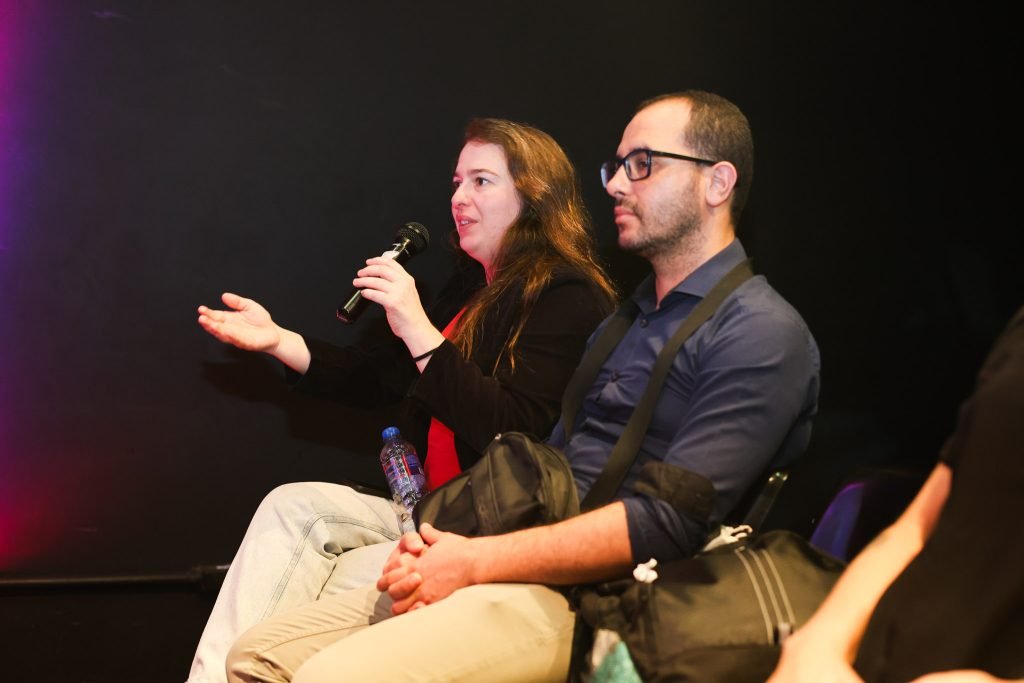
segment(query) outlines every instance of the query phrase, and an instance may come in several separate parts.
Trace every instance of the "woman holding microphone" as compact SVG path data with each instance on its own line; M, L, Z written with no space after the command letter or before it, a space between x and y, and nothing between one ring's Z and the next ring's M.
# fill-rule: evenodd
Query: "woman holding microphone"
M428 316L421 305L412 276L390 258L370 258L353 283L366 299L384 307L395 341L375 350L333 347L277 326L260 304L231 293L222 295L227 311L199 307L199 324L216 338L246 350L263 351L281 360L297 389L360 406L402 404L402 418L396 421L424 459L428 489L433 489L476 462L496 433L515 430L546 437L558 418L562 393L577 364L589 334L610 311L616 292L598 263L574 168L553 138L532 127L497 119L477 119L469 123L454 175L451 205L457 247L471 262L448 282ZM358 493L349 487L326 483L298 483L279 486L262 501L233 561L197 650L189 682L224 681L224 659L235 638L254 624L281 611L376 579L394 540L402 534L401 522L388 499Z

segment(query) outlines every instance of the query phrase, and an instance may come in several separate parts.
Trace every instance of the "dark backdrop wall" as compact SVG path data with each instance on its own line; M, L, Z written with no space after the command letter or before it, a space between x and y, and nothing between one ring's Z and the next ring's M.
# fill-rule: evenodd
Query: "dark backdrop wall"
M257 502L273 485L294 480L349 480L382 487L376 457L378 434L390 417L311 401L287 392L274 361L225 348L197 328L195 310L227 289L258 299L287 327L341 343L370 342L388 333L378 314L346 328L333 315L362 259L383 249L400 223L416 219L431 228L434 246L410 266L427 298L437 289L450 265L450 175L464 123L473 115L499 116L536 124L560 140L578 167L606 259L627 292L644 273L644 264L615 253L611 203L601 190L595 168L613 152L634 106L647 96L688 87L711 89L737 102L751 119L757 147L757 176L741 234L759 269L802 311L821 345L824 363L821 414L812 451L823 483L862 463L927 465L932 461L985 350L1023 296L1004 224L987 219L983 209L1008 194L1009 180L973 161L991 147L968 114L1000 107L989 65L1001 61L999 40L980 53L969 46L986 37L971 17L934 8L865 9L861 3L705 1L467 4L111 0L101 3L0 1L0 572L10 577L165 572L229 559Z

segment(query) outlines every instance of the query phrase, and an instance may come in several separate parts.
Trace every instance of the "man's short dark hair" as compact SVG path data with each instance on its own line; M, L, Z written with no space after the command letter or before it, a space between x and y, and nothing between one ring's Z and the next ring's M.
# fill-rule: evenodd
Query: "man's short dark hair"
M731 213L734 224L738 223L748 197L753 178L754 162L753 140L748 120L738 106L721 96L701 90L686 90L653 97L638 105L637 112L661 101L677 99L685 100L691 104L691 115L689 125L682 132L683 142L698 156L718 161L728 161L736 167L738 176L731 201Z

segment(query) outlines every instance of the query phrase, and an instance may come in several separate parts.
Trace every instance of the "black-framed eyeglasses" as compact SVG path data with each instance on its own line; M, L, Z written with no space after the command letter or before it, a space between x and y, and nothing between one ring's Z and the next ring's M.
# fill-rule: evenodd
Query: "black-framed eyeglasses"
M624 157L605 162L600 167L602 184L605 188L620 167L624 165L627 178L632 181L642 180L650 176L652 164L652 157L657 156L689 161L703 165L714 165L715 161L680 154L644 149L638 149L631 152Z

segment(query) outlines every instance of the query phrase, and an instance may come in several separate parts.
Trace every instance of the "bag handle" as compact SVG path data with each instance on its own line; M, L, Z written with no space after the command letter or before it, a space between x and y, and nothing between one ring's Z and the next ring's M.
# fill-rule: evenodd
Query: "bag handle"
M656 360L643 395L634 410L622 434L616 443L602 472L581 503L582 511L594 509L609 502L620 487L635 459L652 418L659 394L670 369L681 346L695 331L715 313L722 301L741 284L753 276L750 259L746 259L731 270L715 285L686 318L659 354ZM582 405L583 395L596 378L601 366L632 324L637 312L635 303L631 302L633 310L623 313L626 303L621 307L604 332L588 352L571 380L562 406L574 409L568 417L568 426L574 423L576 413ZM577 377L582 369L591 374L587 383L581 391ZM578 395L568 396L570 389L574 390ZM571 430L567 428L566 443Z

